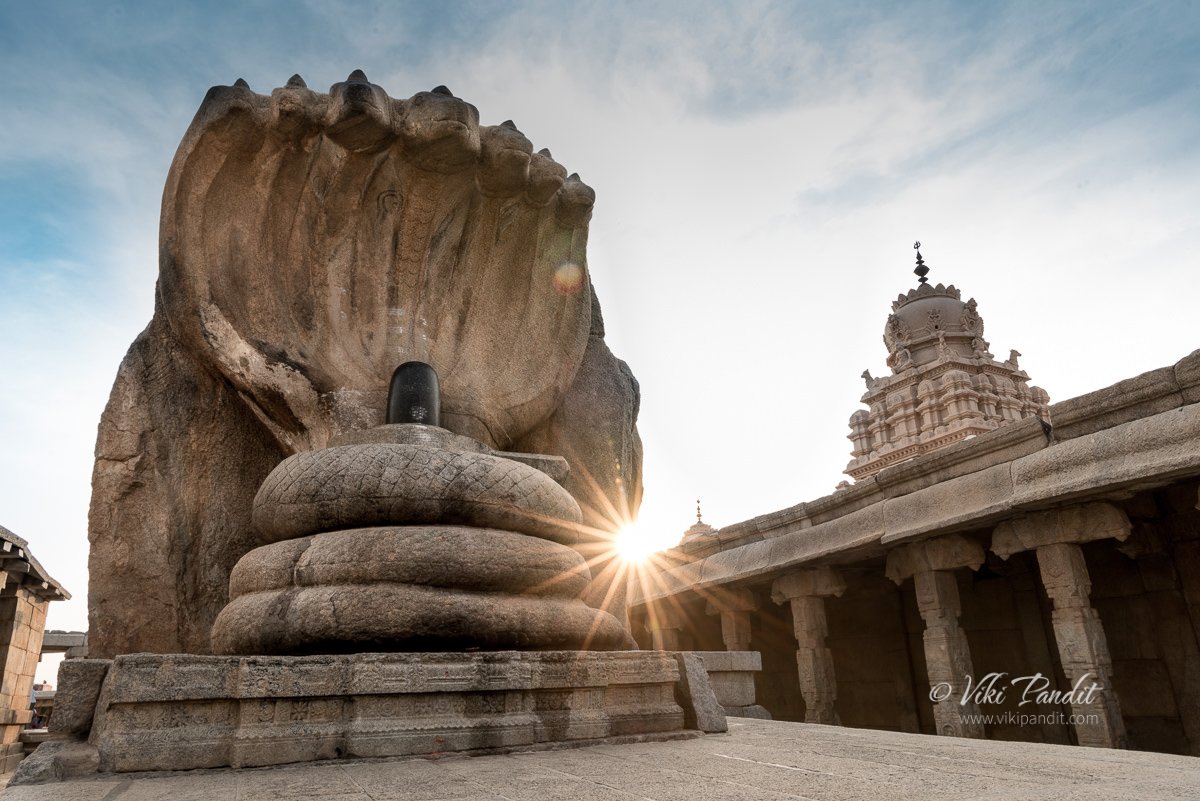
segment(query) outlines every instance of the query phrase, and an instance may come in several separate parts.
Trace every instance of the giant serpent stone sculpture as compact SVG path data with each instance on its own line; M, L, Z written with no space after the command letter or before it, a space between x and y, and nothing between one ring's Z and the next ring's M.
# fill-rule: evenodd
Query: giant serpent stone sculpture
M445 428L491 449L559 455L571 464L564 486L580 505L585 525L610 530L639 505L641 448L636 429L638 387L627 367L609 352L586 261L586 239L594 193L510 124L480 126L475 108L442 88L395 100L357 71L325 93L309 90L298 75L265 97L241 82L210 90L180 145L163 191L159 274L154 318L126 355L100 425L90 513L89 646L96 657L135 652L209 654L212 623L227 602L230 573L238 559L261 544L250 519L253 496L269 472L290 455L326 448L343 436L381 425L388 378L396 364L413 359L430 364L442 378ZM624 593L607 585L612 572L599 563L583 596L594 607L607 597L620 618ZM605 544L595 539L572 546L590 558Z
M265 545L247 553L232 570L229 604L217 618L212 635L215 652L237 654L294 654L376 650L450 651L468 649L636 649L624 627L608 613L588 607L579 598L591 575L582 556L565 544L579 542L581 513L575 499L546 473L520 461L525 455L497 453L475 440L427 424L395 423L337 438L330 448L294 454L272 470L254 500L254 523ZM407 363L398 369L392 385L414 373L436 389L436 375L423 363ZM436 390L420 404L421 417L438 421Z

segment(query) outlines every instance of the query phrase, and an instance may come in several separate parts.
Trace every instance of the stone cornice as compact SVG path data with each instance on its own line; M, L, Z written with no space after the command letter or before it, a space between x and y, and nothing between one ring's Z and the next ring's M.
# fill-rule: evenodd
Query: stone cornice
M22 587L35 595L47 600L68 600L72 595L56 580L54 580L28 549L28 543L6 528L0 525L0 569L10 574L6 588Z

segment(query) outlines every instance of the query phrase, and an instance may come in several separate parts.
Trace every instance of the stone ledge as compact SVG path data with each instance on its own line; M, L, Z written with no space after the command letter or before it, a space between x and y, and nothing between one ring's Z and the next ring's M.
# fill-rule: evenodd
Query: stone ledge
M693 651L703 661L706 669L709 673L718 672L741 671L758 671L762 670L761 661L761 653L757 651Z
M674 682L679 677L674 660L659 652L514 652L416 653L298 656L220 656L137 654L116 657L103 688L108 704L225 699L323 698L353 688L355 696L451 692L496 691L588 686L633 685ZM160 677L166 672L178 679L175 686L164 685Z
M1172 366L1150 371L1099 390L1060 402L1049 407L1056 440L1064 440L1074 438L1200 401L1200 351L1195 351Z

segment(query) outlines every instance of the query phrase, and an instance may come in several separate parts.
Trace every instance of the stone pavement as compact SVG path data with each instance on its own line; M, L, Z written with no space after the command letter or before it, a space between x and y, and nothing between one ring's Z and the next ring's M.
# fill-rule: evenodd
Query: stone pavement
M1200 759L1163 754L925 736L827 726L732 718L729 734L665 742L612 745L508 755L371 762L314 763L278 768L189 772L169 775L109 776L92 780L9 788L0 795L0 801L290 801L310 798L343 801L523 800L528 799L699 801L710 799L919 799L925 801L944 799L1037 799L1102 801L1106 799L1200 799Z

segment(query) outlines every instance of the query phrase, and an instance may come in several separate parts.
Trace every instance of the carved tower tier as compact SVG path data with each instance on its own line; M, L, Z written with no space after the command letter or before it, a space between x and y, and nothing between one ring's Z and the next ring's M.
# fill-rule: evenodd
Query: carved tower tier
M984 337L984 325L974 297L963 303L960 290L951 285L925 283L925 267L918 251L919 286L894 300L883 334L892 375L876 378L864 371L867 390L861 400L869 409L856 411L850 418L852 457L845 471L857 481L888 466L1029 416L1048 420L1048 393L1029 383L1029 376L1018 365L1019 352L1013 350L1003 363L994 358Z

